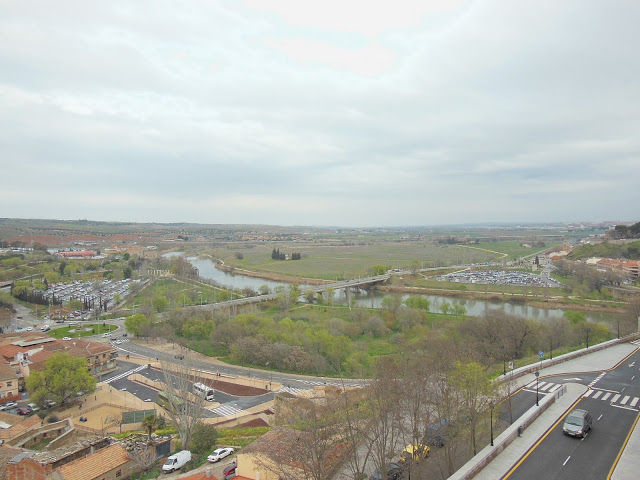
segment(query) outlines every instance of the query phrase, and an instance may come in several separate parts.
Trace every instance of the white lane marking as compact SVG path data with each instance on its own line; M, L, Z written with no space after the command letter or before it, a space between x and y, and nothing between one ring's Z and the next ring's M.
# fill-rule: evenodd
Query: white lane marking
M600 391L596 392L596 393L593 398L596 399L601 396L603 392Z
M637 409L624 406L616 405L612 403L610 406L617 408L624 409L632 411L634 411L638 412L639 410Z
M620 401L621 405L625 405L628 401L630 398L630 396L626 396Z
M635 379L635 375L634 374L631 378L631 380L634 380Z
M567 456L567 458L563 464L563 466L565 466L571 457L570 455L568 458Z
M598 417L597 421L598 419L598 421L602 418L603 414L602 414Z
M544 386L544 387L539 390L544 391L545 391L549 389L549 388L553 386L553 384L549 383L548 384Z
M621 391L620 392L620 393L625 392L623 391L627 388L625 387L623 387Z
M631 367L635 366L635 361L633 362L628 366Z
M618 391L612 390L603 389L597 388L593 388L594 390L598 390L606 392L619 393Z
M640 399L637 397L633 397L635 398L631 401L630 405L631 407L635 407L638 402Z
M595 392L593 390L589 390L583 395L583 397L587 398L593 393ZM594 398L596 398L595 395Z
M620 394L616 394L616 396L615 394L611 401L613 403L617 402L617 401L620 397L621 395Z
M562 385L560 384L556 384L553 388L549 390L550 393L553 392L562 387Z
M611 394L612 393L607 393L603 396L602 400L604 401L608 400L607 399Z
M534 385L535 385L537 381L535 380L529 384L526 385L525 388L530 388Z

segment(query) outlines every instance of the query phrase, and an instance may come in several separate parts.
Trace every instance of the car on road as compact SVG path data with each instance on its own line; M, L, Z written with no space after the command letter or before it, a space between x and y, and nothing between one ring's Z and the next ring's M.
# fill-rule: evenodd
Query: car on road
M237 464L236 460L233 460L232 463L226 466L223 471L224 478L225 480L229 480L234 477L236 476L236 472Z
M233 454L234 450L233 448L227 447L225 448L219 448L215 450L207 457L207 461L211 463L214 463L232 454Z
M574 409L565 419L563 427L563 433L567 435L584 438L591 429L592 427L592 417L590 413L585 410L579 409Z
M176 355L174 355L174 358L177 359L182 360L184 359L184 355L180 354Z
M69 337L63 337L62 340L65 341L69 341L72 339Z
M369 478L369 480L399 480L403 479L403 466L397 463L392 462L386 465L386 470L387 472L386 479L383 479L382 468L376 469Z
M106 333L102 334L102 337L105 338L111 337L111 333Z

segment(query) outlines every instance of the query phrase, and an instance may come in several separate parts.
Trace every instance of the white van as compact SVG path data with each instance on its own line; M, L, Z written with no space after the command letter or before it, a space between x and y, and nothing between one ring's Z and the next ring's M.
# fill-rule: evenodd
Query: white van
M183 466L189 461L191 460L191 452L188 450L184 450L170 456L162 467L162 471L165 473L170 473L181 468Z
M46 332L50 330L50 326L46 324L42 326L41 329L42 332Z

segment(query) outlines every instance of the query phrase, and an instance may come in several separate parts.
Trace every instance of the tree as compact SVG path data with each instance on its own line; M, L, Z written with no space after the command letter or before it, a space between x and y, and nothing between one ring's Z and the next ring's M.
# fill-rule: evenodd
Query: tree
M143 418L141 425L143 429L147 432L148 436L148 442L151 442L151 435L158 427L158 421L157 417L153 414L149 414Z
M79 392L89 392L95 390L96 380L88 371L86 358L73 356L63 352L58 352L45 361L45 369L32 371L26 382L27 389L35 403L41 403L45 400L53 400L62 405L69 399L74 397Z
M195 453L202 454L207 452L216 444L218 437L218 431L214 425L202 423L197 423L192 434L192 449Z
M143 332L145 328L151 325L150 319L149 321L146 316L142 314L137 314L125 318L125 327L128 332L132 333L136 336L138 336Z
M477 452L477 446L476 442L477 432L483 414L489 408L489 404L492 400L496 404L496 388L488 378L483 368L479 363L473 362L464 363L460 362L456 362L453 370L449 375L449 382L456 391L460 401L461 409L469 423L470 429L470 448L475 456Z
M204 416L204 395L196 395L192 393L194 383L200 381L196 378L192 358L188 355L178 363L172 363L161 359L161 366L165 382L164 389L170 404L166 411L178 431L184 449L188 449L192 441L192 435L196 426Z
M375 265L371 268L371 272L372 276L384 275L387 271L388 270L386 266L382 265Z

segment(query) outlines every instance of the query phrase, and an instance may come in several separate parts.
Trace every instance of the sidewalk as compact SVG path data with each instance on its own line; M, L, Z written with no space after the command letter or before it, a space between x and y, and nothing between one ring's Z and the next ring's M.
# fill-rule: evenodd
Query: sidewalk
M480 480L493 480L498 479L505 475L518 461L576 400L587 391L587 387L580 384L566 383L567 392L545 411L523 432L522 436L517 438L473 478ZM600 351L540 370L540 378L551 375L565 374L574 374L611 369L627 356L639 348L629 343L614 346ZM640 466L640 457L636 454L640 448L640 428L635 428L625 449L616 467L612 480L628 480L637 479ZM514 390L535 380L535 374L527 374L514 380Z

